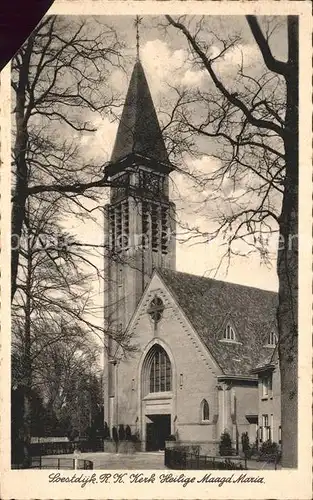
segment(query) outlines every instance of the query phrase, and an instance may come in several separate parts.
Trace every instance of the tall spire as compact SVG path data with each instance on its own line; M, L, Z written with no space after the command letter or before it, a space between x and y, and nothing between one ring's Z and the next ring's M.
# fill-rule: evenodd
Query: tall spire
M134 24L136 28L136 60L139 61L140 59L140 54L139 50L140 46L139 25L141 24L142 19L143 18L137 15L135 19Z
M116 163L124 159L130 155L138 155L164 163L168 164L168 157L158 120L148 85L141 62L137 60L134 66L121 118L118 129L111 159L111 163Z

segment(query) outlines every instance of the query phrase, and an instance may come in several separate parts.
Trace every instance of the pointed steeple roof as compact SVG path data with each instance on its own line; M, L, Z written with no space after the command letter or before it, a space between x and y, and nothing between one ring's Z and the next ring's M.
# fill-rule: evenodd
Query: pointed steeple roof
M148 85L141 62L138 59L134 66L126 98L121 118L118 129L111 159L111 163L115 163L120 161L130 155L137 154L153 160L159 161L163 163L168 163L168 157L158 120Z

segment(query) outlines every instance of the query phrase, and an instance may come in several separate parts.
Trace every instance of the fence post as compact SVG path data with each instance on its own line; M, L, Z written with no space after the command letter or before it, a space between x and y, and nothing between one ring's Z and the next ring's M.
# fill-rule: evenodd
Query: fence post
M57 467L59 471L60 467L60 458L56 459L58 460L58 467Z
M42 457L40 454L39 459L39 469L42 469Z
M215 468L215 458L213 455L213 461L212 463L213 467L213 471Z

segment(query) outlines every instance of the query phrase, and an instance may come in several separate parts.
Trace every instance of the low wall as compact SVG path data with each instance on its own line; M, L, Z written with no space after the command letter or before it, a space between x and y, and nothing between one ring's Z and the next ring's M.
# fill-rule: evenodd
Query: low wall
M69 441L54 441L31 443L30 448L30 452L31 456L57 455L62 454L69 454L74 453L76 449L82 452L97 452L103 450L103 441L100 437L99 439L89 440L76 440L71 442ZM18 447L21 448L21 443L18 443Z
M31 437L31 444L44 443L52 443L65 442L69 442L69 441L68 437L62 436L58 437Z

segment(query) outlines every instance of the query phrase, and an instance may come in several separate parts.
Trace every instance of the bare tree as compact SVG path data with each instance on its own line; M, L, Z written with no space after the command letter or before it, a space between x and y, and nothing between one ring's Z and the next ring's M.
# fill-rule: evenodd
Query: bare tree
M64 246L60 245L59 240L63 238L62 232L56 222L55 203L35 202L31 208L28 199L24 226L19 244L20 259L16 293L12 305L12 314L13 326L12 345L13 361L12 366L13 383L20 389L23 396L23 427L20 433L24 442L25 451L29 449L32 421L32 395L38 388L41 396L46 396L39 381L48 380L44 376L44 366L53 351L65 352L71 346L73 356L77 349L76 342L80 339L80 349L84 343L86 349L88 337L95 331L101 339L99 332L103 333L102 325L92 324L93 319L87 316L89 307L93 307L92 294L92 280L90 274L81 272L77 262ZM100 348L93 338L94 352ZM30 456L26 452L25 461L26 466ZM61 377L55 381L61 385ZM50 373L50 387L53 379ZM89 339L90 349L92 344Z
M71 238L61 228L57 221L61 218L57 203L46 195L44 200L28 198L23 231L19 243L19 270L17 278L17 289L12 305L13 333L12 345L13 359L13 384L19 387L23 396L23 425L20 433L24 442L24 449L28 450L30 442L32 422L32 397L35 390L47 401L47 406L59 417L65 404L69 410L69 390L73 404L72 380L75 379L76 395L82 387L83 382L79 381L79 372L83 376L88 371L88 381L95 372L100 352L108 348L109 338L113 338L124 353L136 348L130 344L130 340L125 331L117 331L103 305L95 303L94 280L99 277L98 267L89 259L88 248ZM100 275L103 284L109 286L102 275ZM25 466L30 458L26 453ZM103 313L106 319L103 324Z
M46 193L62 193L69 203L83 205L78 195L83 195L89 189L87 197L94 199L96 193L91 189L109 185L103 171L104 164L86 164L80 153L77 140L81 132L94 132L94 127L85 117L90 113L98 113L102 116L120 104L118 97L112 93L108 80L109 71L120 65L120 50L123 45L112 28L95 20L71 17L51 16L43 19L14 58L12 64L12 79L15 125L15 132L13 156L13 172L15 176L12 210L12 236L14 244L12 248L12 299L16 290L16 281L19 257L18 244L25 219L26 200L31 196Z
M205 237L210 239L222 234L227 241L227 257L231 257L236 240L244 241L250 250L257 247L266 258L266 237L261 237L279 228L279 245L277 253L277 270L279 281L279 303L277 313L279 336L279 352L281 376L282 411L282 463L284 467L297 467L297 424L298 402L297 394L298 360L298 324L297 320L298 276L298 250L297 246L298 224L298 18L290 15L287 20L287 61L281 61L274 57L269 39L275 28L272 21L261 26L256 16L246 16L252 35L263 57L264 73L246 71L242 61L235 78L227 82L219 72L218 65L240 42L239 35L230 35L223 38L213 33L204 18L193 20L183 17L176 19L166 15L168 23L182 34L188 43L191 63L208 77L206 88L192 92L176 89L178 96L174 122L179 123L181 133L214 140L215 148L208 152L218 160L218 168L208 173L191 172L201 190L211 185L217 192L209 199L219 200L227 181L227 202L220 210L216 229ZM212 44L220 48L217 54L211 54ZM193 228L196 236L203 236L198 228Z

